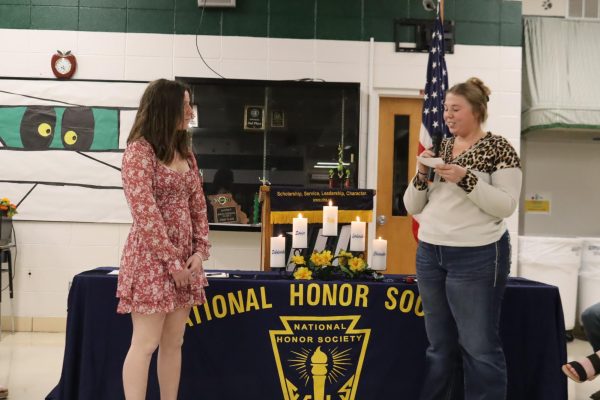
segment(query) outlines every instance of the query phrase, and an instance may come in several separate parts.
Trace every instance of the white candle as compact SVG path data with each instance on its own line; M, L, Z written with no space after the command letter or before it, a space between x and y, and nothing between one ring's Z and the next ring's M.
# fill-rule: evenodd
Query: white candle
M322 236L337 236L338 218L338 206L332 206L332 202L329 200L329 205L323 207L323 223Z
M351 222L351 232L350 247L350 251L365 251L365 242L366 222L361 222L359 217L357 217L357 220Z
M271 237L270 246L270 268L285 268L285 238L281 235L277 237Z
M378 239L373 239L372 269L379 270L386 270L387 248L387 240L383 240L380 236Z
M302 214L298 214L298 218L293 218L293 227L292 244L292 248L307 248L307 218L303 218Z

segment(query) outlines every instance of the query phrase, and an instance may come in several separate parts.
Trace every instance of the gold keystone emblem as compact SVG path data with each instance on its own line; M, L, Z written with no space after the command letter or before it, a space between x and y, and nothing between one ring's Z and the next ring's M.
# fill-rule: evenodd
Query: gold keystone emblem
M331 316L327 317L317 316L280 316L283 327L281 330L270 330L270 336L283 394L285 400L354 400L357 389L371 330L354 328L361 317L357 315L350 316Z

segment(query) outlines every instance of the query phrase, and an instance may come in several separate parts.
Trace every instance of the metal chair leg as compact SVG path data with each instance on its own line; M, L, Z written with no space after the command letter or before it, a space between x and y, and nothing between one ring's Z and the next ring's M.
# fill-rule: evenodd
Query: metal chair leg
M14 307L14 294L13 281L14 275L12 261L12 253L10 250L8 253L8 266L9 288L10 307L11 311L11 331L14 335L15 331Z
M2 268L1 266L3 261L4 253L4 249L0 250L0 341L2 337Z
M14 306L14 302L12 296L10 299L11 318L11 331L13 335L15 332L15 325Z

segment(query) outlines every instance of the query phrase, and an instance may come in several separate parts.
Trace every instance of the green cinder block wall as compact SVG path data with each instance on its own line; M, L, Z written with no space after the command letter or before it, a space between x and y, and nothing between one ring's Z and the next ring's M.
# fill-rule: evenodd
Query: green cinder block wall
M425 11L420 0L237 0L237 6L231 9L199 8L196 0L0 0L0 28L21 29L151 33L170 34L189 34L362 41L366 41L373 36L377 42L394 42L393 18L434 19L434 13ZM490 0L445 0L445 18L456 21L456 44L503 46L520 46L522 42L522 1Z

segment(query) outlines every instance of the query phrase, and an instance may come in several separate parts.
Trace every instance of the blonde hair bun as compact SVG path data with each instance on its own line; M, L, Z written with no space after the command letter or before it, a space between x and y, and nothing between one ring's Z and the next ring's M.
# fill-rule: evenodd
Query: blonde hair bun
M489 97L491 94L491 90L485 85L481 79L474 77L472 77L467 80L467 83L472 84L478 87L485 96L488 101L489 101Z

